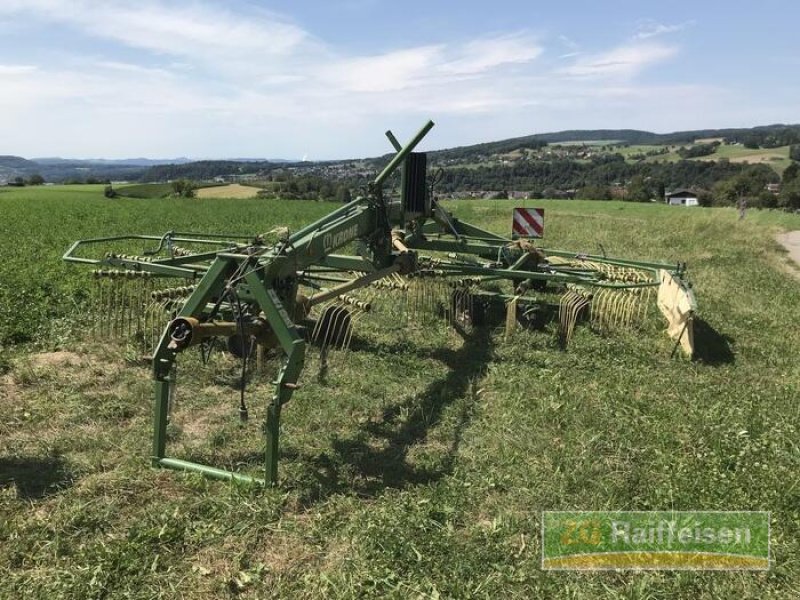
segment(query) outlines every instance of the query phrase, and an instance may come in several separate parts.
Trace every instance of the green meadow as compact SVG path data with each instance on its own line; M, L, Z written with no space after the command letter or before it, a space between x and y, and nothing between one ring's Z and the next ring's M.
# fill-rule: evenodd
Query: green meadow
M254 234L285 226L295 230L336 208L330 203L270 200L103 198L103 186L53 186L0 191L0 597L17 598L601 598L634 599L790 598L800 590L800 326L800 279L774 235L800 228L800 215L751 210L742 222L733 209L691 209L652 204L576 201L525 201L546 208L544 246L688 264L699 306L696 359L676 356L655 309L639 329L601 335L581 324L566 351L558 347L554 323L537 332L517 331L507 340L502 327L488 326L461 336L441 323L401 317L389 303L359 323L349 352L332 352L326 372L312 349L298 391L283 411L281 485L270 489L246 487L150 467L151 385L149 367L130 345L94 339L87 333L99 315L88 311L92 283L87 269L61 262L63 252L75 239L126 233L163 233L168 230ZM766 572L555 572L541 570L541 514L542 510L770 510L772 567ZM168 438L173 455L235 469L256 470L264 454L261 427L275 361L252 375L246 394L251 419L238 421L240 363L219 352L206 365L194 354L182 357ZM504 234L510 233L512 201L453 201L447 206L460 218Z

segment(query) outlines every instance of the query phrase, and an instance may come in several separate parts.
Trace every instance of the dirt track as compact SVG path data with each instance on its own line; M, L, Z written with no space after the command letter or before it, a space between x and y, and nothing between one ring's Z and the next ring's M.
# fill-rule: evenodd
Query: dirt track
M777 241L783 245L787 250L791 259L800 267L800 230L776 235Z

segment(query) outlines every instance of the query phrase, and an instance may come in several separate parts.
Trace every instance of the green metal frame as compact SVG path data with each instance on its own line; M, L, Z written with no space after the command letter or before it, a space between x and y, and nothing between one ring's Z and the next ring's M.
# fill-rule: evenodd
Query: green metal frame
M483 280L534 281L611 288L629 288L659 286L659 271L664 269L682 281L684 266L592 256L576 256L574 252L542 249L545 255L583 260L639 269L649 274L649 281L633 283L604 280L600 273L577 266L542 265L535 270L526 269L524 257L511 264L496 260L513 244L512 240L456 219L433 200L428 198L429 214L406 214L403 201L389 201L383 196L382 184L398 169L434 124L429 121L402 147L390 132L386 132L397 153L370 185L367 195L356 199L271 246L257 239L234 235L209 235L169 232L161 236L139 235L116 236L76 241L63 256L64 261L198 281L177 317L203 323L213 320L223 298L234 288L237 297L262 313L284 356L266 409L264 479L168 456L167 433L170 391L176 361L182 348L174 343L170 326L166 327L152 355L154 394L152 461L155 466L196 472L219 479L272 484L277 483L281 410L297 388L305 357L306 341L295 319L297 295L300 284L319 290L327 281L341 284L327 295L367 285L385 274L430 269L445 277L475 276ZM158 248L144 256L131 256L112 253L93 258L85 255L111 242L158 242ZM421 260L415 250L471 255L491 261L482 264L454 259ZM210 249L177 257L171 250L177 244L204 245ZM362 256L335 254L339 249L357 240L362 246ZM367 277L353 279L349 272L370 273ZM494 293L500 299L509 300L510 296ZM521 303L536 301L522 296Z

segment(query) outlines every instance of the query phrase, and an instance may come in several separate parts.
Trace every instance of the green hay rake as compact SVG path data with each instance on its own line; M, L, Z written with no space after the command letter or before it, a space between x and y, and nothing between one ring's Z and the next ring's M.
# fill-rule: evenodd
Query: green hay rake
M427 177L427 155L413 151L434 124L429 121L404 147L386 132L397 153L368 187L367 193L294 233L277 229L263 236L201 235L170 231L162 236L130 235L76 241L63 256L66 261L93 266L98 313L97 336L135 338L151 357L154 386L154 426L152 461L155 466L198 472L215 478L276 483L278 476L280 412L298 387L308 345L319 347L323 363L329 351L349 348L357 321L386 302L392 315L426 327L433 315L464 331L480 325L490 313L504 315L506 335L541 321L550 312L557 313L559 341L566 348L578 322L587 319L595 329L605 331L641 323L654 297L668 324L668 333L689 356L693 352L694 295L685 277L685 266L588 255L536 247L530 239L509 239L457 219L433 199ZM171 392L178 355L193 347L203 347L215 338L226 338L229 352L245 359L257 348L257 356L269 349L277 353L281 361L266 412L265 480L167 455L167 432ZM384 182L399 169L401 186L398 199L384 193ZM352 255L340 250L356 246Z

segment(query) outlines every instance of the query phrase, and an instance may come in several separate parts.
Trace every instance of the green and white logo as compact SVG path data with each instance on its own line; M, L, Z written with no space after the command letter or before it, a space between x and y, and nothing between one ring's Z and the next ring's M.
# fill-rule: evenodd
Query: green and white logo
M544 569L572 570L659 569L703 570L769 570L770 516L768 512L667 511L635 512L578 511L574 512L544 511L542 517L542 565Z

